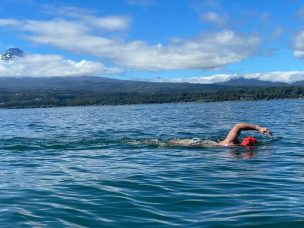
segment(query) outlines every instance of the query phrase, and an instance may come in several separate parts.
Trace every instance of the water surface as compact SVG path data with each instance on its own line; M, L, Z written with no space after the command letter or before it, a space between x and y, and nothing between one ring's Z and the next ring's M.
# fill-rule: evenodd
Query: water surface
M99 226L124 227L165 227L169 226L190 227L220 227L231 226L304 227L304 199L303 194L304 180L303 131L304 115L304 100L281 100L272 101L169 104L62 108L40 109L0 110L0 194L0 227L39 227L43 226L62 227L95 227ZM169 146L167 142L172 139L209 140L218 141L224 138L232 126L238 122L249 122L271 128L275 137L266 137L252 132L260 143L256 148L196 147Z

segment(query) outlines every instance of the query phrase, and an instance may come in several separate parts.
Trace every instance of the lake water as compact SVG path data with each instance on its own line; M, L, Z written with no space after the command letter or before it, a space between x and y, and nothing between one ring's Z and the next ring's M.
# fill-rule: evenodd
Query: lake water
M166 227L170 226L189 227L218 227L233 226L304 227L304 221L304 100L280 100L274 101L168 104L117 106L52 108L40 109L0 110L0 204L0 227ZM260 143L256 148L196 147L185 147L171 146L167 143L173 139L208 140L218 141L224 138L232 126L238 122L247 122L261 125L271 129L275 136L267 137L251 131Z

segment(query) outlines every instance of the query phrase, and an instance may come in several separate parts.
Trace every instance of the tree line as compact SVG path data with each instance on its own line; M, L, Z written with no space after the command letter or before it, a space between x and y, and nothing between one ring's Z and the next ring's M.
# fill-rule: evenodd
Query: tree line
M239 88L224 90L193 92L181 92L177 91L165 92L135 92L113 93L106 93L101 91L79 90L67 89L69 90L57 89L51 89L45 90L41 89L19 90L0 90L0 108L29 108L44 107L67 106L107 105L143 104L160 103L196 102L214 102L240 100L260 100L279 99L302 98L304 97L304 86L292 86L288 87L253 88Z

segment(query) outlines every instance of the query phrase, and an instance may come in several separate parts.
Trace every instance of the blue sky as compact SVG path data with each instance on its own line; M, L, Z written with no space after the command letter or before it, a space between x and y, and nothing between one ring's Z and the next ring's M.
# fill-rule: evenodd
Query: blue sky
M153 0L92 0L88 1L70 0L53 1L23 0L0 0L0 50L4 51L11 47L18 47L28 53L24 59L8 63L4 62L0 64L0 76L66 76L95 75L123 79L207 83L227 80L234 77L257 78L262 80L292 82L304 79L304 1L294 0Z

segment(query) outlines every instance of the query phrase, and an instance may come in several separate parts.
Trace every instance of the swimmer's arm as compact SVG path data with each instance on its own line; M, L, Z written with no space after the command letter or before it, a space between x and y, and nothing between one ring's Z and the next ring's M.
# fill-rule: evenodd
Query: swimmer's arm
M238 123L231 129L227 136L225 140L220 143L222 145L233 144L237 144L238 142L238 138L242 130L254 130L258 131L263 134L269 135L273 135L272 134L269 130L269 129L255 125L250 124L246 123Z

